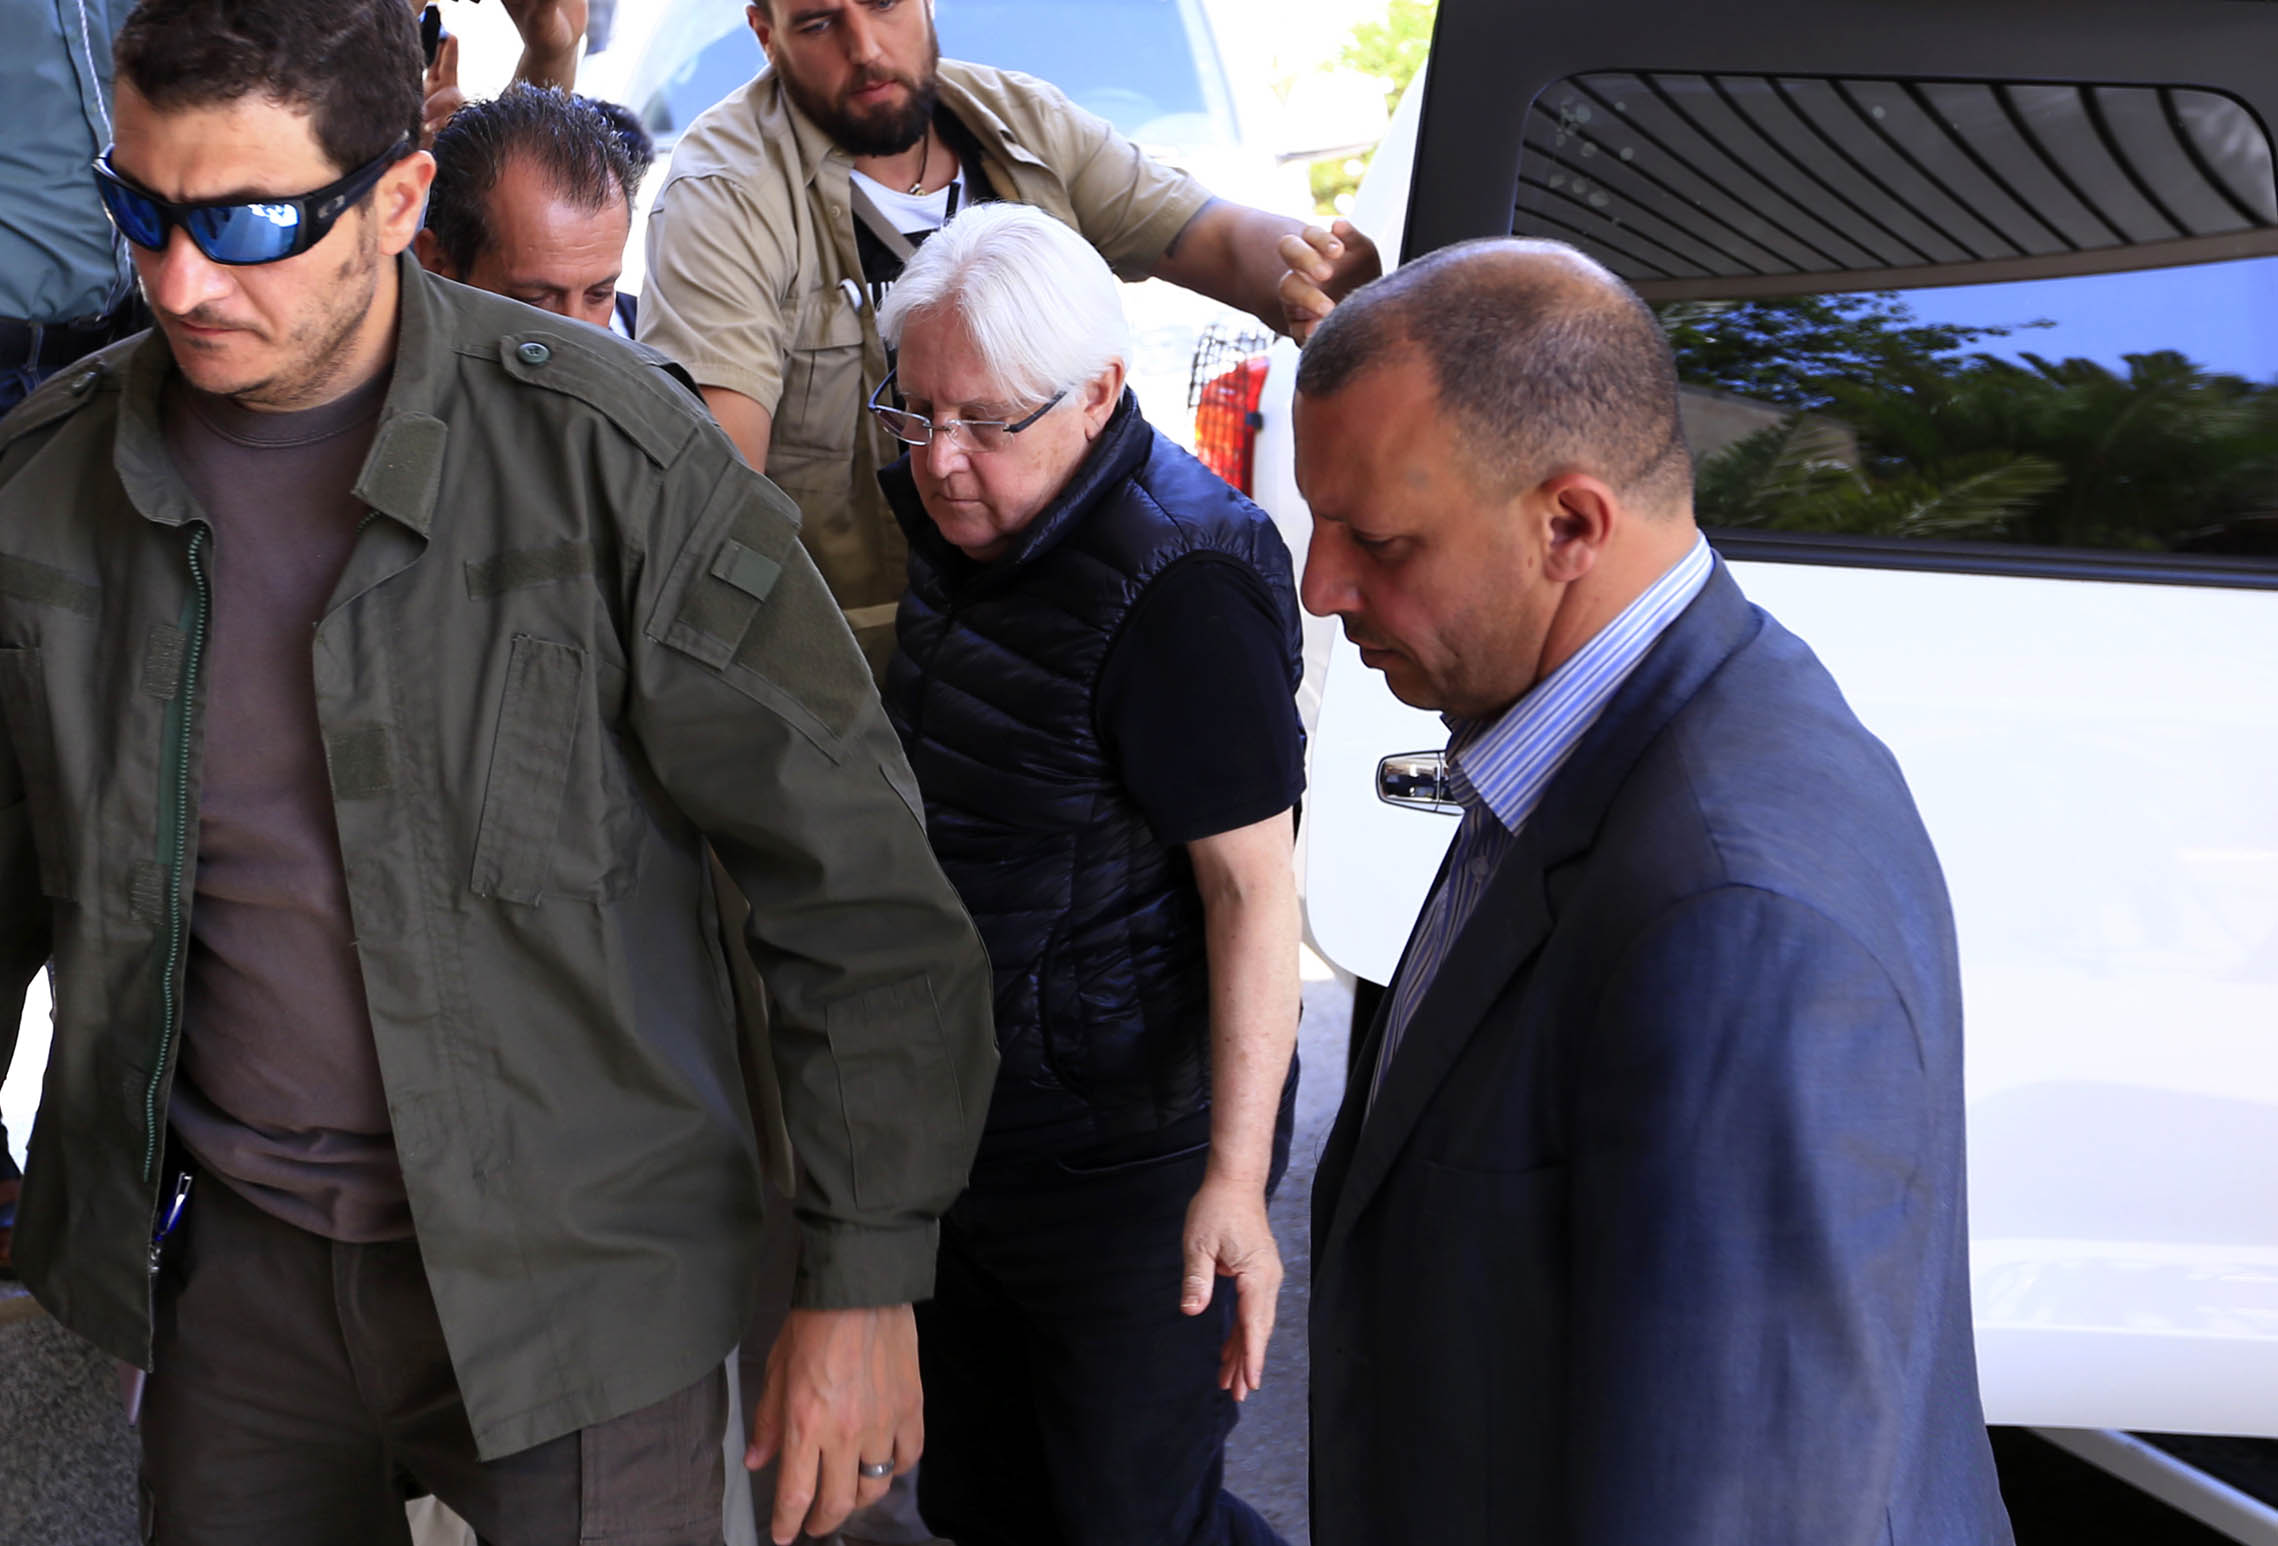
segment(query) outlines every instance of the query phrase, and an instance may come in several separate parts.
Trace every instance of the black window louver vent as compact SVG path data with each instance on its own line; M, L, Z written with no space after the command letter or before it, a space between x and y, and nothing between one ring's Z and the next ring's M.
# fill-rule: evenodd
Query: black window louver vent
M2170 262L2278 249L2278 192L2269 137L2252 112L2230 96L2197 87L1614 72L1568 77L1541 94L1528 115L1513 231L1576 241L1652 296L1811 289L1813 276L1846 275L1859 284L1928 282L1959 266L2095 268L2098 252L2172 249Z

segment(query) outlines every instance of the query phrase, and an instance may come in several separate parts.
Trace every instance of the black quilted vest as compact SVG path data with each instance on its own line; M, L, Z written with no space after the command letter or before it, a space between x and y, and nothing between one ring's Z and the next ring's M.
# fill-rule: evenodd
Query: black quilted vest
M1300 669L1297 607L1289 554L1267 515L1145 422L1128 392L1065 488L994 562L976 563L945 542L924 512L905 459L879 475L909 541L909 579L883 695L922 790L933 849L977 924L993 962L1000 1067L988 1123L991 1135L1055 1147L1153 1131L1209 1105L1208 986L1202 906L1185 849L1159 841L1117 779L1094 726L1094 688L1122 623L1147 587L1178 563L1242 563L1261 575L1285 618L1284 649L1293 692Z

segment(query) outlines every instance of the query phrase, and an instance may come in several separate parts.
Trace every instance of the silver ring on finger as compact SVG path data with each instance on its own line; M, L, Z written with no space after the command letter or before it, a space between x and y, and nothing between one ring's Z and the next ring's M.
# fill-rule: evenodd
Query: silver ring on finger
M893 1473L894 1463L890 1459L883 1461L858 1461L858 1473L863 1479L874 1480L885 1479Z

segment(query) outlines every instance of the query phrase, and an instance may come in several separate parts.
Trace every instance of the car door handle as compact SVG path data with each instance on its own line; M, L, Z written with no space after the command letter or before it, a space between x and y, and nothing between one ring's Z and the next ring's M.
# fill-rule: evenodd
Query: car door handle
M1460 815L1462 808L1455 798L1446 778L1445 754L1441 751L1423 751L1386 756L1378 764L1376 780L1378 798L1385 803L1405 808Z

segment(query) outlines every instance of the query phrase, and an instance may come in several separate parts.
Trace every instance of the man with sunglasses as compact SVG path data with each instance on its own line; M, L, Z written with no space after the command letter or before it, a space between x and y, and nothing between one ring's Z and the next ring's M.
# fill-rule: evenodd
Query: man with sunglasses
M777 1346L753 1447L783 1453L788 1516L822 1532L915 1461L921 1442L911 1301L930 1289L934 1221L962 1186L992 1068L985 959L925 843L906 766L842 619L796 542L796 519L656 358L596 330L426 276L408 255L434 164L418 150L418 38L402 0L144 0L118 36L116 137L92 176L127 241L157 325L52 381L0 424L0 1065L30 977L52 961L57 1026L16 1241L23 1277L64 1325L151 1372L141 1418L154 1538L171 1543L399 1542L405 1482L430 1490L493 1542L720 1540L725 1357L750 1315L761 1192L705 849L752 903L745 937L773 998L772 1054L802 1162L800 1306Z

